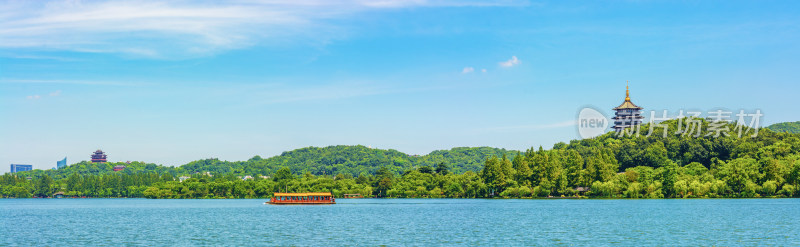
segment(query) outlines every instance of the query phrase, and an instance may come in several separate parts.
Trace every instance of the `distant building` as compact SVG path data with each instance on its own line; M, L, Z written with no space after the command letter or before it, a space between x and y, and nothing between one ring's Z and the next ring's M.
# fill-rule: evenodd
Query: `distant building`
M344 194L344 196L342 197L351 199L360 198L365 198L360 194Z
M66 156L63 160L57 161L57 169L60 169L67 166L67 159Z
M31 171L32 169L32 165L22 164L11 164L10 167L10 172L13 173L24 171Z
M190 178L191 177L184 176L180 176L179 179L180 182L182 182Z
M612 119L614 120L614 126L611 127L616 131L619 132L627 128L636 126L641 125L643 117L641 115L641 111L643 108L638 106L631 102L629 94L628 86L626 86L626 94L625 101L619 106L612 110L616 111L615 115Z
M125 169L127 167L123 165L118 165L114 167L113 170L113 171L117 172L115 171L121 171Z
M107 162L107 156L102 150L98 149L98 150L94 152L91 156L91 161L94 163L98 163Z

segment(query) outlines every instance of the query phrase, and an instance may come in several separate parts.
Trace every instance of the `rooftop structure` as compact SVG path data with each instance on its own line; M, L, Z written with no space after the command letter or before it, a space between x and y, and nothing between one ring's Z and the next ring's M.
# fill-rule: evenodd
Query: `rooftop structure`
M114 167L113 170L113 171L117 172L115 171L121 171L125 169L127 167L123 165L118 165Z
M98 150L94 152L91 156L91 160L94 164L95 163L107 162L107 155L102 150L98 149Z
M630 127L641 125L643 117L641 115L641 111L643 108L636 105L631 101L629 93L629 89L626 84L626 96L624 102L619 106L612 109L616 112L614 118L613 116L614 124L613 129L618 132Z
M24 171L31 171L32 169L32 165L22 164L11 164L10 167L10 172L13 173Z
M365 198L360 194L343 194L344 198L352 199L359 198Z
M67 159L66 156L63 160L57 161L57 167L55 168L60 169L67 166Z

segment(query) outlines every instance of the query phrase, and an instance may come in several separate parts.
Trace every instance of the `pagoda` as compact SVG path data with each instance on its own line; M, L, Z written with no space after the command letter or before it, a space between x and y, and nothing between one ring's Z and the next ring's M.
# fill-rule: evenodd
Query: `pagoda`
M614 120L614 126L611 127L616 130L614 131L620 132L626 128L641 125L642 121L644 117L640 115L643 108L638 106L631 102L629 94L629 89L626 84L626 96L624 102L619 106L612 109L616 112L615 117L611 118Z
M98 150L94 152L91 156L91 161L94 163L98 163L107 162L107 156L102 150L98 149Z

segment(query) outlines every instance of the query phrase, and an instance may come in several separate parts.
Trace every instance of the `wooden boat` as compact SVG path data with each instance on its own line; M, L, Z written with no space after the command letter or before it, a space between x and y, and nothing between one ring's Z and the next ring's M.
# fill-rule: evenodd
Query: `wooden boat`
M335 204L335 199L330 192L309 192L307 193L275 193L268 203L271 204Z

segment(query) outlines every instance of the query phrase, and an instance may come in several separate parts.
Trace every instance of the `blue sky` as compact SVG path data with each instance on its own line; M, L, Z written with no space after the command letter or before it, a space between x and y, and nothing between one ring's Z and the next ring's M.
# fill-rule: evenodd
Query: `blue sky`
M32 164L39 169L48 169L66 155L70 164L88 159L91 152L102 147L112 161L143 161L176 166L193 160L215 157L226 160L245 160L257 154L266 157L305 146L362 145L417 154L463 146L488 146L521 150L579 138L574 121L580 108L591 105L608 113L624 99L625 80L630 80L632 101L648 110L760 109L764 113L763 124L800 120L796 112L800 59L800 4L792 1L314 1L171 1L159 4L147 1L4 1L0 6L0 115L0 172L8 171L10 163Z

